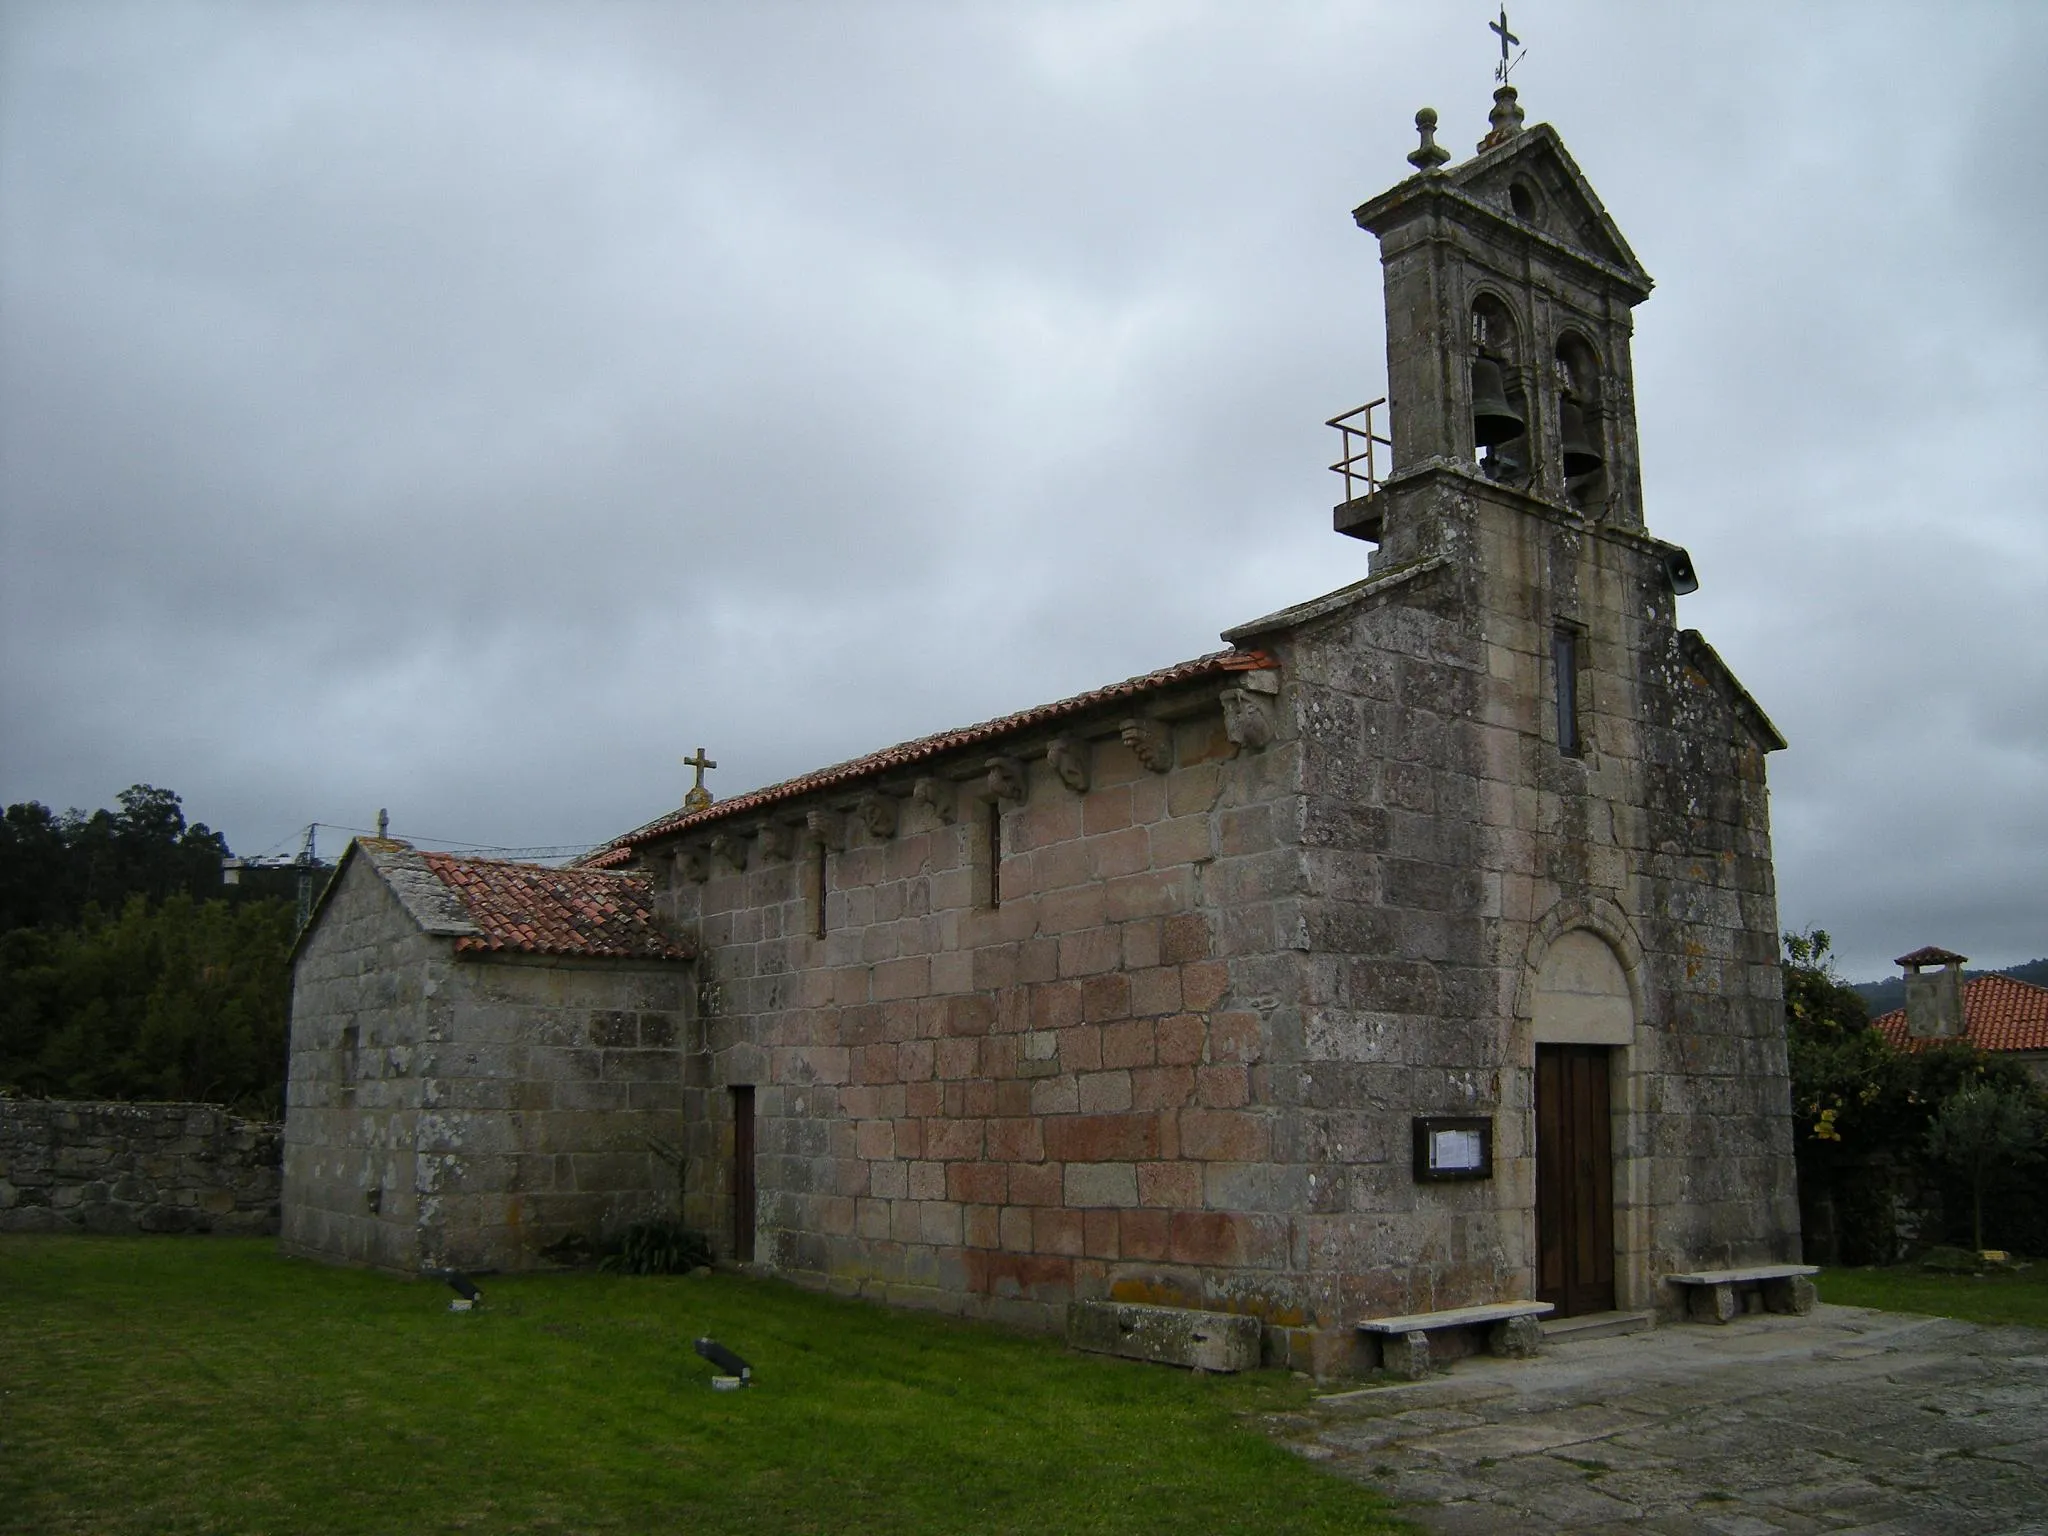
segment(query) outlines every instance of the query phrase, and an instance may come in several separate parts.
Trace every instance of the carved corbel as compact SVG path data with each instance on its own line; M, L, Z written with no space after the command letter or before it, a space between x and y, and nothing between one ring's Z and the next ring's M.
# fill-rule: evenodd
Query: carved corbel
M923 776L914 783L912 798L917 802L928 806L941 824L951 824L957 817L957 804L954 786L950 782L935 776Z
M1089 786L1090 753L1086 742L1074 736L1062 735L1049 742L1046 751L1047 760L1059 778L1069 789L1078 794L1085 794Z
M683 879L698 884L704 883L710 876L709 860L704 849L698 845L679 849L676 855L676 867L678 875Z
M790 827L784 823L766 822L760 826L757 833L762 860L766 862L778 862L788 858L791 851Z
M805 824L810 836L820 847L836 852L843 846L843 822L838 813L822 808L813 808L806 812Z
M872 793L862 798L859 807L859 816L869 835L878 841L890 839L895 833L898 820L898 805L894 798L878 793Z
M986 794L991 799L1021 802L1025 800L1028 781L1025 765L1019 759L999 756L986 759Z
M1250 751L1262 751L1271 741L1275 733L1275 723L1272 705L1266 698L1242 688L1227 688L1220 694L1226 737L1241 748Z
M1173 761L1172 733L1155 722L1132 716L1121 723L1120 738L1146 769L1162 774L1170 772Z
M710 844L710 851L712 858L725 864L736 872L744 872L747 862L747 846L745 840L734 834L721 832L713 837Z

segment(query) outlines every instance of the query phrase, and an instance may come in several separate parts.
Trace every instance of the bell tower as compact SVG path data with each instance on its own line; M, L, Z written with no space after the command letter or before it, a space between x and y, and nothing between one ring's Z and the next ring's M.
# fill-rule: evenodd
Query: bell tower
M1387 811L1356 838L1374 911L1425 904L1444 926L1359 930L1382 957L1441 976L1445 1005L1407 1062L1487 1086L1497 1168L1490 1230L1468 1229L1464 1252L1498 1255L1497 1285L1572 1312L1668 1306L1665 1276L1740 1263L1785 1263L1798 1253L1764 758L1785 742L1705 639L1678 626L1677 596L1698 586L1684 551L1646 532L1631 358L1632 314L1653 284L1552 127L1526 124L1515 89L1501 81L1475 154L1459 163L1435 143L1436 113L1420 111L1412 174L1354 211L1381 246L1386 314L1388 424L1336 418L1346 441L1391 442L1391 467L1346 446L1347 500L1335 509L1336 530L1377 544L1368 578L1322 602L1355 604L1357 635L1397 657L1396 677L1300 712L1334 741L1364 742L1371 769L1324 774L1335 801ZM1343 980L1317 1001L1331 1019L1357 1018ZM1316 657L1296 672L1316 680L1366 674ZM1416 859L1460 877L1427 890L1409 877ZM1415 1206L1453 1231L1456 1213L1419 1195ZM1418 741L1408 723L1428 713L1442 727ZM1449 1000L1459 975L1471 982L1459 1016ZM1369 488L1351 497L1362 457Z
M1475 156L1456 165L1435 141L1436 113L1426 108L1415 118L1423 141L1408 157L1417 173L1355 210L1356 223L1379 238L1383 259L1393 486L1421 470L1446 469L1509 492L1509 499L1571 523L1641 531L1643 519L1630 352L1631 310L1651 292L1651 281L1551 126L1526 127L1514 87L1502 84ZM1387 525L1384 499L1367 495L1337 509L1337 530L1376 542L1401 531Z

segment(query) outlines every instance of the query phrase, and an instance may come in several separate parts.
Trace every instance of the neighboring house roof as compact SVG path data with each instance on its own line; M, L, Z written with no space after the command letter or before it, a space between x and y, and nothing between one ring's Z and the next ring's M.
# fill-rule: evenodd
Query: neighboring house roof
M920 738L695 810L675 811L620 837L579 861L580 868L604 869L627 861L635 848L647 842L821 790L842 786L890 770L910 766L962 748L993 742L1007 735L1181 684L1239 672L1269 670L1278 664L1262 651L1231 648L1084 693L978 724Z
M1972 977L1961 985L1967 1043L1987 1051L2048 1051L2048 989L2000 975ZM1900 1008L1871 1021L1894 1047L1917 1050L1938 1041L1909 1036L1906 1011Z
M672 961L694 959L694 949L661 927L654 913L652 880L644 874L606 872L587 868L557 868L441 853L424 853L397 839L357 838L344 855L304 933L309 934L352 861L367 860L424 932L453 939L457 952L534 954L551 956Z

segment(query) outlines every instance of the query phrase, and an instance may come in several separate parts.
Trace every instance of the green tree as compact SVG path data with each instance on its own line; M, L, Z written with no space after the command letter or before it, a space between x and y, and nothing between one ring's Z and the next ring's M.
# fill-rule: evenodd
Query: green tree
M1966 1087L1987 1086L2038 1108L2048 1105L2019 1064L1960 1042L1931 1043L1913 1051L1895 1048L1869 1023L1866 1004L1834 971L1830 936L1823 930L1784 935L1783 977L1795 1142L1802 1201L1812 1231L1832 1231L1840 1263L1890 1262L1898 1253L1894 1217L1901 1198L1926 1197L1918 1176L1956 1166L1930 1152L1930 1128L1939 1110ZM2039 1193L2022 1189L1997 1219L2017 1235L2036 1232L2044 1209Z
M1972 1195L1973 1247L1984 1249L1983 1209L1985 1192L2001 1175L2039 1158L2041 1133L2035 1105L2025 1092L2009 1085L1978 1081L1966 1083L1947 1096L1929 1122L1925 1142L1930 1158L1953 1169L1968 1182Z
M15 804L0 815L0 929L75 924L89 902L114 911L135 893L160 901L180 892L200 898L222 895L221 862L230 853L225 839L201 823L187 824L178 794L146 784L134 784L117 796L118 808L86 812L74 809L58 817L38 801Z
M71 856L64 825L49 808L35 801L8 806L0 816L0 932L39 925L55 912L69 910L72 904Z
M198 902L181 893L159 903L137 894L111 917L93 904L76 927L20 929L0 935L0 1086L43 1097L191 1099L234 1104L250 1112L274 1114L282 1107L290 981L288 956L295 932L295 909L289 900Z

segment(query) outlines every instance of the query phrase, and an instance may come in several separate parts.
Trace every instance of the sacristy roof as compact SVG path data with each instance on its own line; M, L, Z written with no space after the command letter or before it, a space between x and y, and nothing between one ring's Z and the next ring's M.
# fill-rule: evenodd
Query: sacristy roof
M577 958L679 961L694 959L694 949L662 926L654 911L652 881L647 875L585 868L558 868L418 850L397 839L359 838L350 844L305 932L310 933L350 863L360 858L369 864L425 933L452 939L457 953L517 953Z

